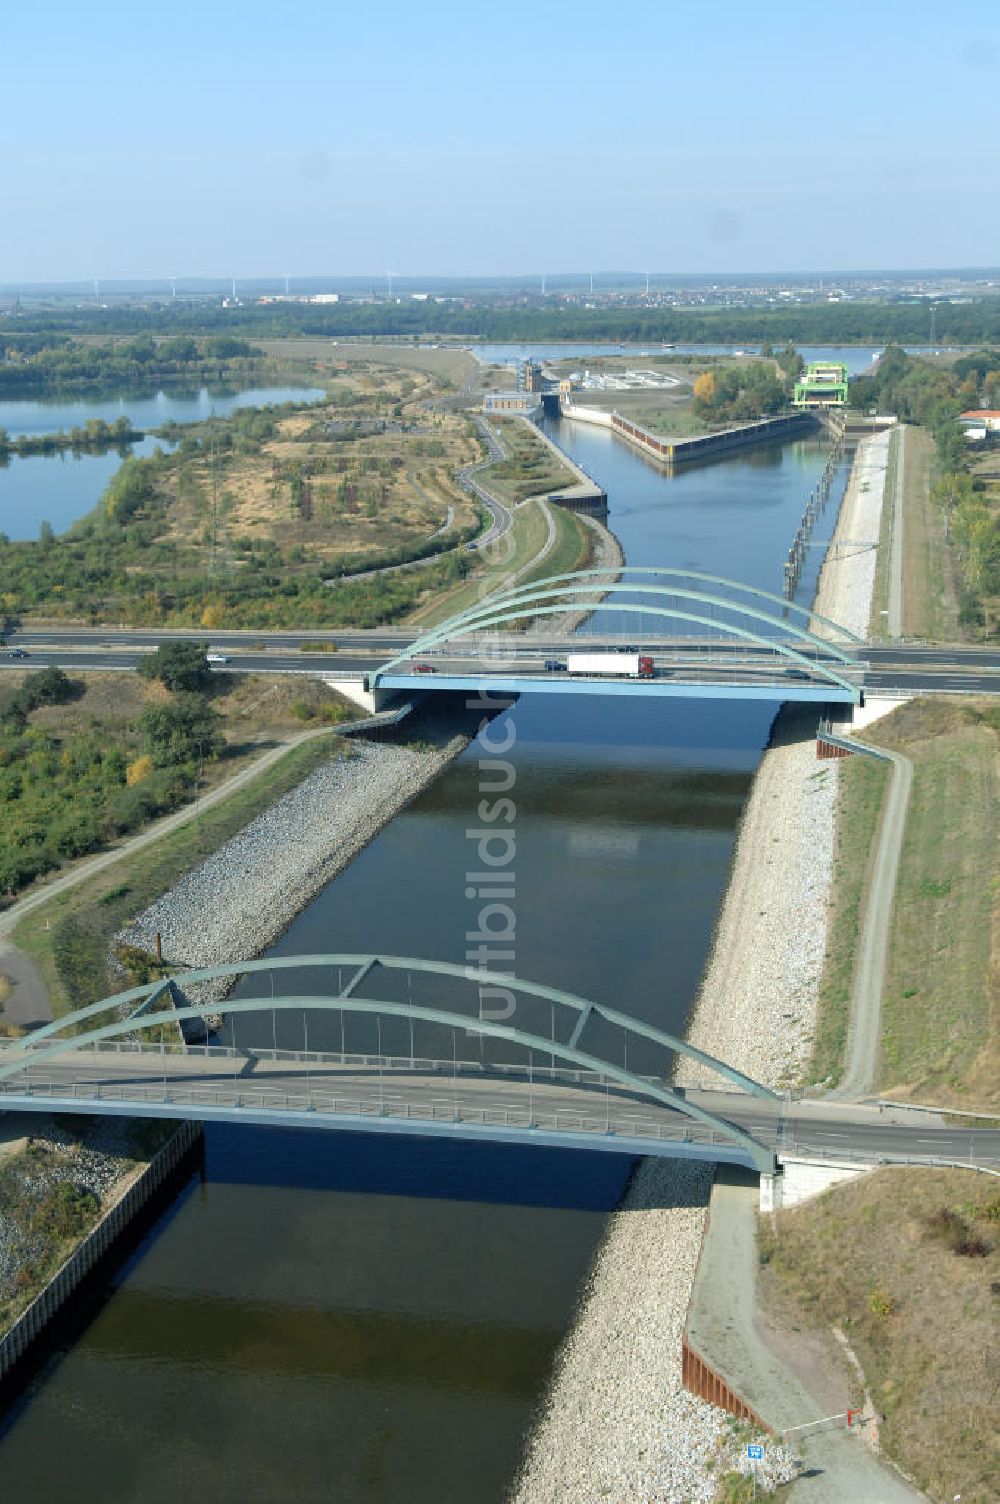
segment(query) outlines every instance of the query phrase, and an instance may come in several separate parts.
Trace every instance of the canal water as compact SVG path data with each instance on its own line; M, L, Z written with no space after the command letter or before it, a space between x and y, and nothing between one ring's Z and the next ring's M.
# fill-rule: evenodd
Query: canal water
M605 1222L632 1167L624 1157L387 1139L208 1128L205 1170L96 1301L90 1322L33 1381L0 1436L0 1468L12 1497L108 1504L264 1500L401 1504L499 1504L511 1479ZM682 1029L706 960L744 801L776 707L765 704L573 700L528 697L491 731L494 743L512 738L517 973L595 996L669 1029ZM778 591L781 562L826 454L821 443L795 442L667 476L602 432L564 423L555 436L605 485L629 563L700 568ZM468 832L478 828L482 749L475 745L297 918L276 952L381 950L463 961L481 908L466 878L479 865ZM270 1042L271 1015L256 1026Z
M15 540L36 539L43 520L60 533L92 509L125 456L148 457L158 445L171 447L151 435L133 445L100 453L58 451L47 455L13 456L0 465L0 532ZM84 398L68 400L0 400L0 429L13 437L51 433L84 427L88 419L101 419L111 424L124 415L143 432L170 423L194 423L215 415L226 416L239 407L319 400L326 394L318 388L271 386L219 392L206 387L190 393L160 392L142 397L124 395L96 401Z

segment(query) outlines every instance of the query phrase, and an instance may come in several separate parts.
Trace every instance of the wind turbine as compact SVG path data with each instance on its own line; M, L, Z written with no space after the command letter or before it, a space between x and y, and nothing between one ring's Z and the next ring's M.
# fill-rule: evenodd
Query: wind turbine
M543 271L541 278L541 294L544 298L546 295L546 275Z
M393 295L393 274L387 270L386 275L388 287L388 297L390 301L392 301Z
M168 279L171 289L171 293L172 299L176 299L177 294L176 291L176 277L169 277Z
M290 289L290 278L289 274L285 274L284 280L285 296L288 297Z

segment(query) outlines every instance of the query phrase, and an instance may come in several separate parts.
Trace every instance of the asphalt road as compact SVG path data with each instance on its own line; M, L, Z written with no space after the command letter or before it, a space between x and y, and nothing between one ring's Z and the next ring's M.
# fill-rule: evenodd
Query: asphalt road
M259 1112L394 1116L411 1123L443 1121L524 1129L534 1126L557 1132L662 1140L686 1136L698 1144L720 1143L719 1135L700 1122L627 1091L502 1076L452 1074L446 1061L436 1073L382 1070L322 1061L271 1060L242 1053L189 1054L136 1051L60 1055L0 1080L1 1102L12 1110L23 1108L28 1087L34 1102L102 1099L134 1103L187 1105L195 1116L198 1109L245 1107ZM858 1104L841 1107L827 1101L763 1101L740 1093L689 1091L689 1100L715 1113L781 1153L893 1161L963 1162L1000 1170L1000 1130L987 1127L953 1127L930 1115Z
M407 634L341 634L336 653L309 653L296 649L295 642L316 641L314 636L258 638L250 646L245 635L235 640L225 634L212 633L211 647L226 652L230 661L215 671L327 674L359 674L372 671L412 640ZM867 689L881 693L1000 694L1000 655L988 652L956 658L935 648L923 654L908 648L906 657L889 658L885 649L869 654L870 667L860 679ZM11 635L8 641L28 653L25 658L12 658L0 648L0 669L39 669L54 664L68 670L131 670L166 634L80 634L35 633ZM770 680L776 672L760 653L746 655L738 668L733 662L740 654L691 647L684 651L655 651L656 668L679 676L687 671L700 682L732 677L735 671L760 681L764 670ZM544 659L582 648L581 639L566 641L520 642L517 657L497 665L497 672L542 672ZM433 662L441 673L475 658L477 668L489 673L489 665L473 652L462 656L453 648L447 656L434 657ZM775 687L780 699L780 678Z

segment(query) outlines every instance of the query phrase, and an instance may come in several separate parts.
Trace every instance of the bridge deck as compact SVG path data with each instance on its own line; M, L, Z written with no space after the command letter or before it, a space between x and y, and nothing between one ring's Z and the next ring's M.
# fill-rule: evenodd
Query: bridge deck
M530 1079L521 1067L479 1067L469 1062L391 1059L202 1047L189 1049L103 1045L62 1061L48 1060L0 1082L0 1108L13 1111L102 1113L347 1131L384 1132L540 1145L621 1153L694 1158L752 1166L750 1155L736 1142L698 1122L583 1072L537 1066ZM763 1101L738 1091L689 1090L688 1098L742 1128L781 1155L908 1163L968 1163L1000 1168L1000 1130L956 1128L922 1118L914 1124L903 1109L885 1115L875 1108L814 1102Z
M860 688L777 675L771 676L741 677L733 673L691 675L679 672L650 679L623 679L523 672L510 673L438 670L433 674L386 673L379 677L378 690L388 692L447 691L520 695L531 693L613 696L729 699L853 704L860 699Z

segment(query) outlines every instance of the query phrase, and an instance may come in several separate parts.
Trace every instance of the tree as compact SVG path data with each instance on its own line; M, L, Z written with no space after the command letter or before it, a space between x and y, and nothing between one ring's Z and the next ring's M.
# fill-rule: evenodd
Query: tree
M716 380L713 372L707 371L696 378L693 388L695 401L706 408L713 405L716 393Z
M193 694L205 693L211 681L211 672L206 659L207 644L185 641L173 641L160 644L154 653L142 659L138 669L142 676L149 679L159 679L170 691Z
M140 716L139 726L156 767L167 767L204 761L215 757L224 745L219 730L219 719L215 711L197 694L182 694L173 703L150 707Z

